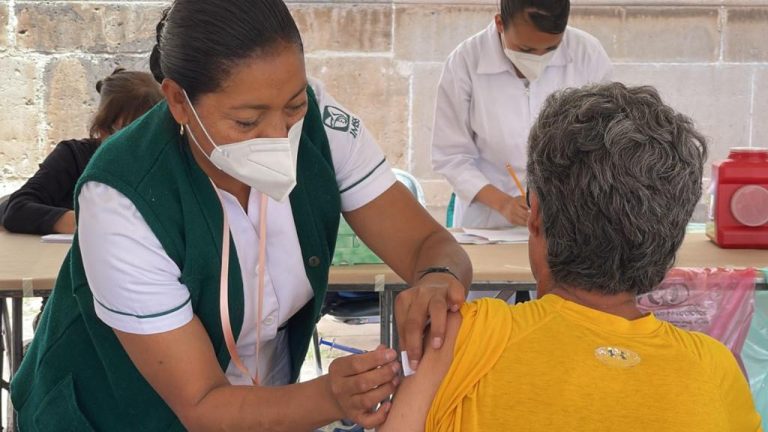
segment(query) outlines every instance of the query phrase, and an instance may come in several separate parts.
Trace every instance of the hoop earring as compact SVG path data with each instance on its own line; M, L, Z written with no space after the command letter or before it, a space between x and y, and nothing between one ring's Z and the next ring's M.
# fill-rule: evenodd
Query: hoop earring
M184 136L185 134L184 126L182 125L180 125L180 136Z

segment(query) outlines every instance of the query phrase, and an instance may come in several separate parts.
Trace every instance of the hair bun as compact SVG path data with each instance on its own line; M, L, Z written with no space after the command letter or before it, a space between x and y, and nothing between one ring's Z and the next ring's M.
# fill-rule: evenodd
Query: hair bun
M162 83L165 78L165 76L162 70L161 61L161 55L158 43L153 48L150 56L149 65L151 73L154 78L158 83Z
M160 46L165 25L172 7L169 7L163 10L161 19L156 26L156 43L152 50L149 61L150 70L154 78L158 83L162 83L165 78L165 76L162 70L161 61L161 50Z

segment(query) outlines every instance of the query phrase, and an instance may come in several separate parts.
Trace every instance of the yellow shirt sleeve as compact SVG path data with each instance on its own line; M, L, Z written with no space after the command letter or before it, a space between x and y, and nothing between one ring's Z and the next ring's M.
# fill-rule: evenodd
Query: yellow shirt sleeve
M720 343L713 343L711 351L713 368L718 368L712 372L721 376L720 387L722 391L723 406L732 431L763 432L760 415L757 413L747 381L735 358L729 349Z
M510 337L512 320L508 305L504 302L492 299L481 299L475 302L465 304L461 309L462 323L455 346L453 363L437 392L428 415L425 427L425 432L444 432L460 430L462 401L473 394L479 382L494 366L506 348Z

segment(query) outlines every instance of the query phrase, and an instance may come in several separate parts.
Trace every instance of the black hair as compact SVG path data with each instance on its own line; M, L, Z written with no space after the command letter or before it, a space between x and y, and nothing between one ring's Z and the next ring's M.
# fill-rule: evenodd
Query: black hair
M98 109L90 125L90 134L91 138L102 140L140 117L163 99L163 95L158 84L149 73L137 71L130 71L123 68L117 68L108 76L96 83L96 89L100 96L100 101Z
M167 77L179 84L193 101L200 95L216 91L227 78L233 66L255 55L270 55L286 44L291 44L303 51L303 46L298 29L285 3L281 0L175 0L170 8L166 9L161 20L157 25L157 42L150 57L150 68L155 79L160 83Z
M564 32L567 25L570 11L570 0L501 0L501 16L505 29L509 26L512 21L518 18L523 18L525 13L532 24L540 31L552 34L559 34Z

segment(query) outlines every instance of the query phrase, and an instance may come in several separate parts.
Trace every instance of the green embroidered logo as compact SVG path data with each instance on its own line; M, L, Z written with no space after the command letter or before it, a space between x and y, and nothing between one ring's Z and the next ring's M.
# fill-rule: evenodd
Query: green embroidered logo
M333 106L326 106L323 115L323 123L331 129L343 132L347 132L350 127L350 115L338 108Z
M360 120L358 118L354 117L337 107L331 106L326 106L323 115L323 122L325 126L331 129L342 132L349 132L353 138L357 138L360 132L361 124Z

